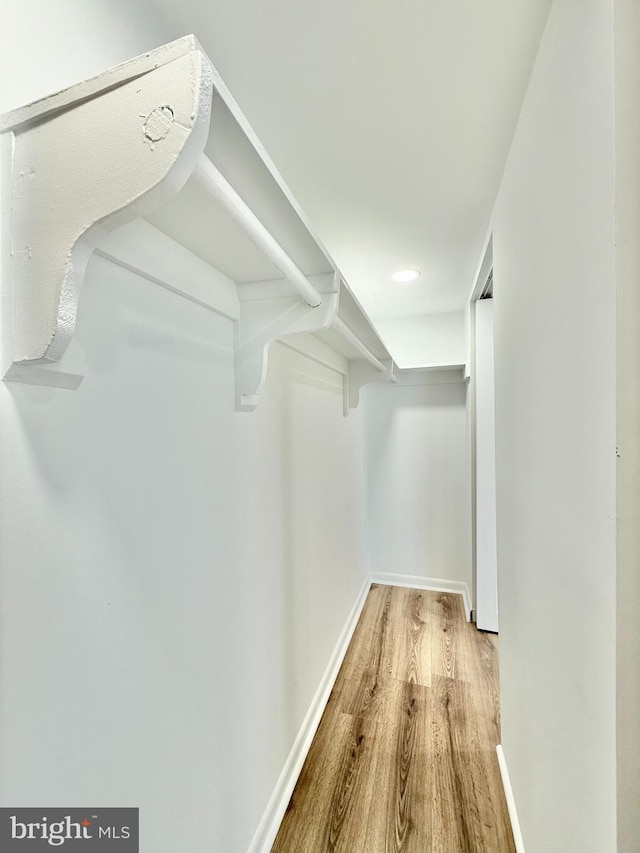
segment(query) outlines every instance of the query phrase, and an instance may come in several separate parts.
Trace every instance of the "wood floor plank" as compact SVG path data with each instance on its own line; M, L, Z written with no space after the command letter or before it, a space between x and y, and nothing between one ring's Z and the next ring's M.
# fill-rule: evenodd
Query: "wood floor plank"
M475 651L471 656L471 660L475 660L476 674L473 684L478 688L476 693L477 701L482 703L482 712L480 716L485 725L485 731L487 739L496 744L500 742L500 698L499 677L497 661L497 635L476 630L474 626L470 626L470 634Z
M441 840L441 846L434 846L434 850L450 853L460 850L481 853L489 850L512 851L511 835L494 745L487 741L486 730L475 690L467 683L458 680L439 678L433 680L433 702L434 760L438 770L434 775L434 786L432 790L432 813L436 822L434 837Z
M313 853L314 849L323 849L317 846L317 827L319 823L324 825L329 819L330 802L340 756L338 750L334 748L342 733L344 722L332 695L326 708L299 777L283 820L274 850L299 850L305 853Z
M370 591L338 677L335 689L339 694L344 689L350 690L354 680L361 678L367 671L374 680L381 680L391 675L393 664L394 637L392 629L397 623L399 596L393 591L397 588L373 584Z
M467 623L464 614L461 596L445 593L434 593L431 598L433 610L432 633L432 648L431 667L432 675L447 678L454 678L458 676L458 671L462 664L461 658L464 648L464 635Z
M431 776L433 767L429 731L429 722L431 711L431 691L411 681L402 685L399 713L396 719L394 749L390 763L392 774L387 791L386 836L384 850L405 853L420 853L431 848L431 820L428 797L424 796L432 784ZM370 849L377 849L373 843Z
M495 752L499 737L499 695L496 640L466 622L461 600L454 595L373 585L271 853L515 853Z
M432 634L431 627L433 607L429 596L423 590L393 588L399 600L399 619L396 624L392 674L397 679L430 687L432 670L431 661Z
M433 853L455 853L455 851L472 852L466 809L464 780L460 774L454 749L454 736L453 727L459 722L451 718L450 707L454 701L455 683L453 679L438 677L434 679L432 702L433 714L431 723L434 771L431 791L432 849Z
M291 801L273 850L294 850L300 853L314 853L319 850L346 853L353 849L352 839L359 836L373 797L373 777L369 771L373 756L375 723L338 713L331 720L330 730L325 733L316 748L312 769L306 772L304 768Z

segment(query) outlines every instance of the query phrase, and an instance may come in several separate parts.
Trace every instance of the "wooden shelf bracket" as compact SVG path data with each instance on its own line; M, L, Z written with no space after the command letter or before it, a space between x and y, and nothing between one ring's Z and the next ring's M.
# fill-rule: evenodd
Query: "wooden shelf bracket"
M2 375L10 380L13 364L23 375L25 365L58 361L68 345L75 326L79 294L89 256L105 232L145 214L178 192L195 168L208 138L213 85L211 64L193 36L188 36L112 69L81 84L0 117L0 187L2 210Z
M319 295L322 303L317 307L310 307L300 296L283 293L288 284L284 281L257 282L246 285L238 285L240 305L240 320L236 332L236 410L241 411L253 411L257 407L260 393L266 380L269 350L272 343L286 336L306 332L314 332L330 326L336 317L338 309L340 279L337 274L322 274L309 277L309 282Z

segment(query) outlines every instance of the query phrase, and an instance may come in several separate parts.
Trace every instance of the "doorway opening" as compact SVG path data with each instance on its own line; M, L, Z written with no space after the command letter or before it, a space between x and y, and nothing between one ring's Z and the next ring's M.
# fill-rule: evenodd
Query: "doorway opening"
M494 276L492 242L490 237L470 301L470 340L471 381L469 390L471 413L470 424L472 484L473 543L475 620L478 630L499 633L496 498L494 344Z

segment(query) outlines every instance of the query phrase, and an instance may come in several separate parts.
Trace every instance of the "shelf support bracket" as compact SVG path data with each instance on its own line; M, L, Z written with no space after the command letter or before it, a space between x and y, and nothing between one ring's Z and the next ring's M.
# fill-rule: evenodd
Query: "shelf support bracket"
M256 292L256 283L238 286L240 301L240 320L236 328L235 356L236 390L236 411L250 412L256 409L266 380L269 352L272 343L288 335L316 331L329 327L337 315L339 300L339 290L340 280L338 274L323 274L309 277L310 281L322 296L321 306L312 308L299 295L283 294L281 290L284 281L257 283L257 292L262 291L264 295L259 299L250 295Z
M345 402L345 415L350 410L358 407L360 399L360 391L362 387L373 384L385 384L393 379L393 362L389 359L381 363L385 370L381 372L379 368L365 360L360 359L349 361L348 388L348 398Z
M196 167L208 138L214 75L208 59L193 36L188 36L119 66L67 90L0 117L0 201L2 209L2 231L0 236L2 344L0 368L4 377L10 380L13 366L17 382L27 366L60 360L75 329L78 300L88 259L104 233L150 212L178 192Z

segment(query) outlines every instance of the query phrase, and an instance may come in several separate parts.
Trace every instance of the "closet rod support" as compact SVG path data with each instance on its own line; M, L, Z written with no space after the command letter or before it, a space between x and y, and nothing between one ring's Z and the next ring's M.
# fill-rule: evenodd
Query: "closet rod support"
M362 356L378 370L384 373L387 369L384 364L371 352L348 326L337 316L332 325L338 331L347 339L352 346L360 352Z
M300 295L310 307L315 308L322 304L322 299L320 294L231 185L217 168L206 156L202 155L193 173L194 178L200 186L220 203L256 246L262 250L283 275L298 291Z

